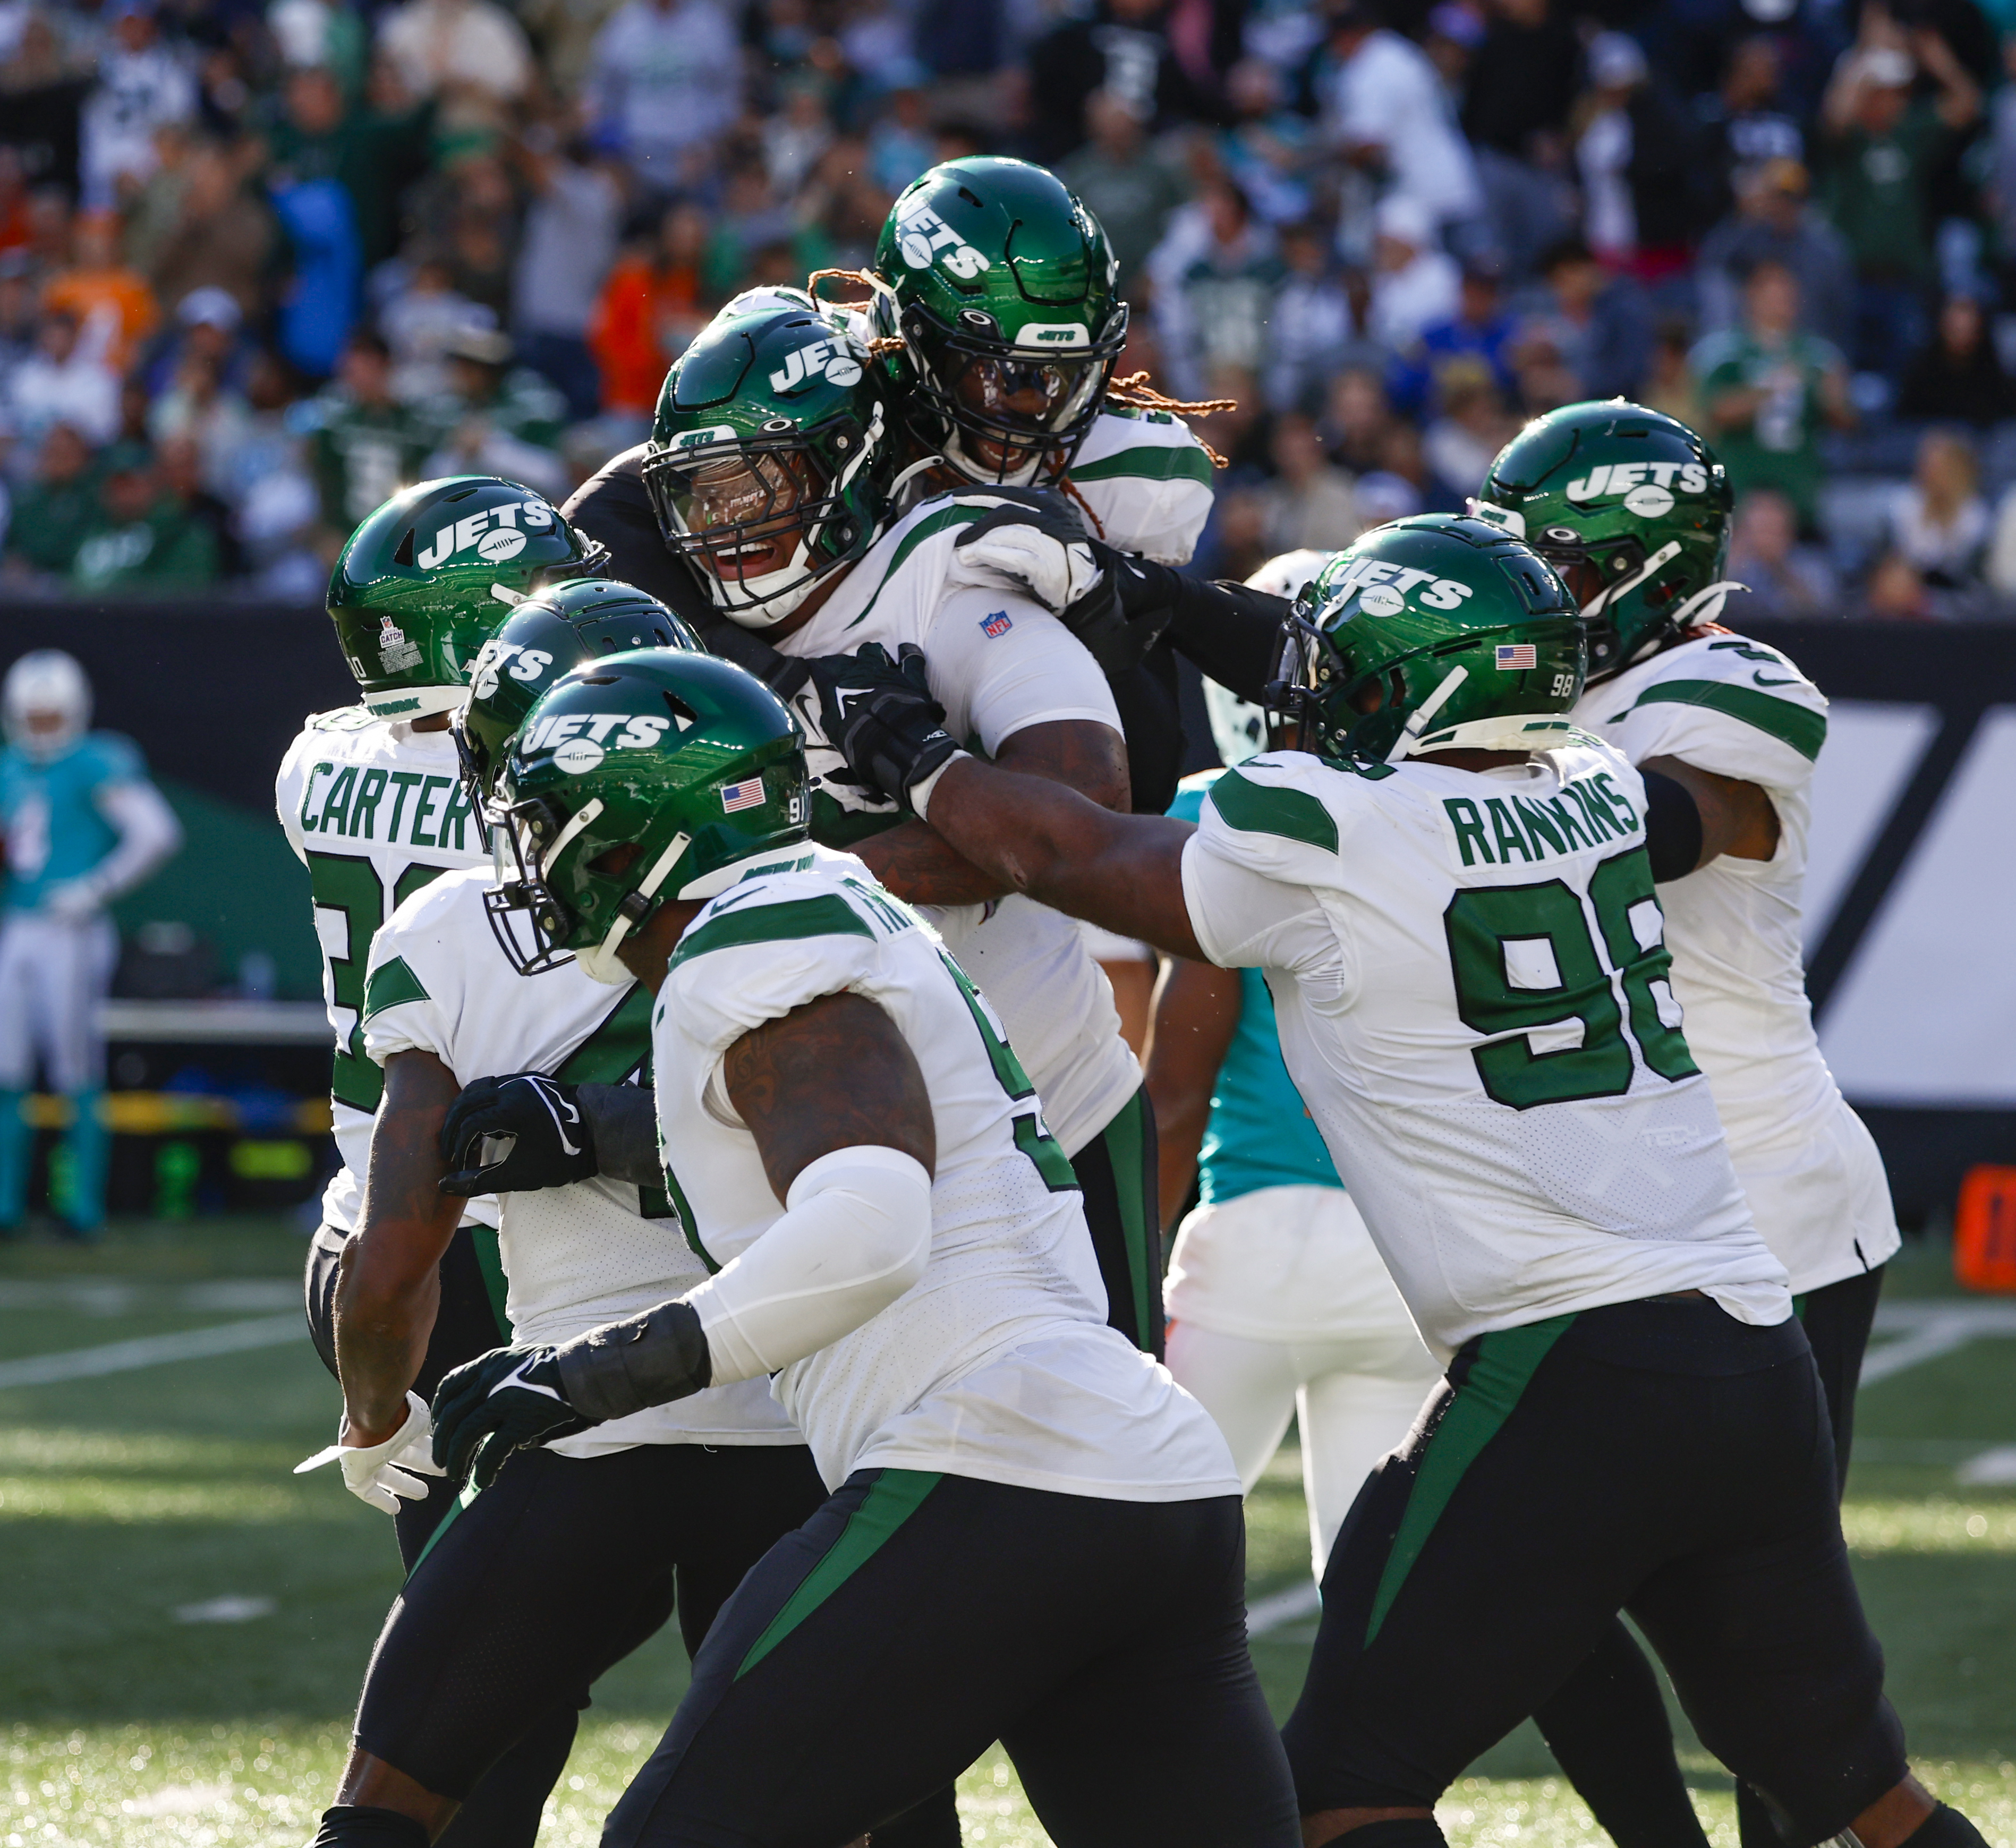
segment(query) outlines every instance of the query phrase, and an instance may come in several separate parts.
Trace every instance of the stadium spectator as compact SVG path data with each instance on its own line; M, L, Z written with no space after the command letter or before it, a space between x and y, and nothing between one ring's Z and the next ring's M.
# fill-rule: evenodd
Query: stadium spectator
M200 291L221 290L235 302L241 315L257 313L264 307L264 286L277 238L271 211L244 184L258 149L250 144L232 147L214 142L199 147L191 156L174 228L161 241L153 261L151 277L157 295L172 311Z
M1650 356L1651 328L1643 293L1632 279L1607 271L1579 237L1570 237L1550 247L1539 266L1544 288L1517 339L1521 346L1532 343L1546 351L1564 376L1544 396L1566 389L1571 397L1604 397L1633 394L1643 378ZM1541 408L1529 397L1528 409Z
M703 156L706 145L736 120L742 102L742 63L729 15L715 0L630 0L609 19L594 42L588 85L590 117L599 137L625 158L639 182L653 192L668 193L687 176L684 156Z
M1120 264L1119 284L1124 293L1133 289L1142 266L1156 245L1171 214L1188 195L1188 182L1180 167L1149 142L1143 121L1125 99L1103 88L1094 90L1085 99L1086 144L1059 165L1060 176L1082 197L1106 230Z
M5 574L13 582L57 577L67 573L83 538L97 516L96 484L92 469L92 447L86 435L70 422L56 422L46 431L40 445L34 476L19 487L5 536Z
M869 179L884 193L894 196L934 163L934 145L929 132L929 104L921 68L909 59L904 67L868 137ZM1093 207L1115 240L1112 220L1103 208ZM1128 204L1116 195L1112 203L1124 220ZM1082 182L1073 181L1074 188L1090 200ZM1096 137L1089 102L1088 127ZM1130 272L1123 258L1123 287Z
M1346 0L1330 8L1326 72L1319 81L1320 122L1327 146L1351 167L1383 178L1391 194L1410 199L1437 227L1471 218L1482 204L1476 164L1454 117L1451 99L1434 64L1414 42L1385 27L1366 0Z
M1309 222L1285 226L1280 234L1280 253L1285 274L1271 307L1265 380L1267 403L1276 412L1319 405L1323 382L1335 375L1355 345L1361 345L1355 314L1345 279L1335 270L1321 226Z
M492 330L471 330L453 336L444 351L449 388L431 411L446 434L425 467L429 477L458 473L495 474L526 484L557 502L569 486L556 449L564 417L565 401L547 382L528 368L514 365L514 349L508 335Z
M422 466L434 447L435 430L428 419L394 395L391 351L380 335L362 330L352 334L340 362L337 377L302 410L297 424L306 430L308 458L318 489L321 518L331 536L340 538L406 482L420 479Z
M147 280L123 261L120 253L117 216L109 210L78 214L72 230L73 262L45 282L41 297L44 311L67 312L84 324L101 307L108 308L116 318L114 333L104 356L108 366L122 372L160 320L160 309Z
M1745 322L1741 329L1708 337L1695 352L1694 364L1707 415L1707 433L1728 468L1732 487L1739 496L1757 487L1774 487L1785 494L1796 511L1802 534L1815 530L1821 467L1818 438L1823 426L1845 427L1852 421L1845 364L1838 350L1799 329L1798 284L1786 268L1766 262L1753 270L1745 289Z
M600 370L603 409L619 415L648 416L670 362L707 319L705 271L711 232L709 217L697 202L674 203L663 215L655 241L642 240L627 249L608 272L594 311L587 340Z
M1460 304L1462 275L1455 261L1435 240L1434 221L1426 209L1409 196L1395 193L1381 201L1376 215L1376 244L1370 300L1370 330L1390 352L1406 352L1420 344L1426 329L1449 321Z
M1332 381L1323 424L1327 447L1334 458L1348 471L1359 476L1384 467L1390 439L1397 423L1380 372L1366 367L1351 367Z
M367 271L392 256L398 246L398 196L427 167L428 135L434 111L430 100L416 103L407 95L392 59L375 60L364 99L351 103L335 72L321 67L290 72L283 90L285 112L268 132L273 176L283 185L332 178L344 188L351 206L363 267Z
M155 451L160 476L165 492L178 505L183 517L200 527L212 541L218 576L228 579L243 574L243 555L233 529L232 510L225 501L205 485L203 454L195 440L187 434L166 437Z
M1765 614L1791 617L1834 617L1847 613L1841 606L1839 586L1822 550L1799 541L1796 512L1788 498L1773 488L1756 488L1744 496L1736 508L1727 576L1746 586L1755 602L1744 605Z
M1515 277L1528 274L1539 256L1571 229L1573 192L1569 182L1568 121L1578 94L1582 51L1572 20L1553 0L1494 0L1485 9L1488 29L1471 70L1462 110L1462 125L1474 149L1478 175L1499 243Z
M1690 326L1683 318L1668 318L1656 329L1649 369L1636 395L1639 401L1697 430L1704 426L1704 414L1690 357L1693 343Z
M1256 375L1264 360L1269 311L1282 273L1270 232L1256 221L1244 193L1230 180L1221 179L1208 189L1201 202L1207 239L1201 253L1183 269L1175 286L1157 300L1157 331L1168 365L1179 390L1187 396L1204 395L1204 382L1212 371L1228 367Z
M1349 476L1327 459L1315 421L1301 412L1291 412L1275 419L1270 448L1276 478L1258 494L1265 531L1265 550L1271 555L1307 548L1324 551L1339 549L1356 538L1362 527Z
M527 137L517 149L519 167L531 195L511 282L513 327L527 364L561 390L571 420L592 419L601 408L602 382L586 336L603 280L614 258L623 203L618 182L581 142L560 146L549 131Z
M1652 284L1686 271L1699 228L1696 157L1688 125L1662 87L1652 82L1644 53L1636 40L1619 31L1597 34L1586 49L1590 88L1576 105L1575 156L1584 202L1582 226L1584 238L1604 263Z
M464 333L495 331L495 317L491 311L467 299L456 289L450 264L437 250L417 249L401 282L390 292L379 314L379 325L390 347L394 362L394 390L403 401L419 404L439 397L449 388L444 357L450 343Z
M1500 285L1501 264L1495 257L1486 253L1472 257L1463 264L1460 296L1454 315L1424 326L1417 347L1404 351L1388 373L1388 388L1396 404L1415 416L1426 410L1436 374L1450 360L1472 358L1483 361L1502 394L1510 397L1517 387L1510 357L1518 322L1504 307Z
M1422 433L1423 455L1443 501L1460 505L1480 491L1492 458L1517 431L1517 421L1508 417L1490 369L1475 358L1457 358L1445 361L1437 371L1435 397L1439 410Z
M83 203L99 209L117 206L152 173L155 159L153 131L164 124L189 120L196 113L197 97L187 59L180 49L162 41L156 22L154 0L111 0L102 16L110 36L96 60L96 81L82 108L78 125L80 170Z
M1978 581L1982 559L1991 536L1989 512L1978 491L1978 464L1971 440L1957 430L1936 428L1927 433L1920 443L1913 480L1897 491L1889 511L1888 527L1892 550L1911 566L1929 589L1949 591L1970 589Z
M119 422L119 377L106 359L117 334L118 317L115 308L103 305L88 322L81 323L75 312L57 309L41 315L35 350L11 370L5 408L6 423L16 440L32 447L51 426L59 422L70 424L95 445L111 440Z
M1858 367L1894 376L1923 339L1924 298L1934 267L1928 190L1935 168L1980 111L1980 92L1942 38L1929 27L1920 27L1903 44L1870 41L1844 56L1828 87L1820 114L1827 163L1824 206L1847 243L1856 269L1856 320L1851 354ZM1914 99L1913 84L1921 70L1936 88L1935 98Z
M1695 147L1708 195L1705 201L1711 218L1719 218L1733 209L1751 179L1766 166L1780 161L1803 167L1806 156L1805 138L1798 124L1780 106L1782 61L1777 41L1766 34L1737 39L1731 46L1719 89L1700 99L1698 110L1703 131Z
M1209 103L1171 43L1168 16L1176 10L1161 0L1098 0L1082 16L1066 18L1031 45L1028 58L1033 158L1047 164L1062 160L1082 146L1088 129L1087 102L1096 91L1109 94L1155 132L1209 113ZM1204 74L1212 88L1214 75L1207 64Z
M460 131L499 128L507 120L507 107L531 90L537 73L523 29L508 12L490 0L405 0L380 16L379 43L397 70L408 95L437 102L445 127Z
M1740 323L1743 280L1759 263L1773 262L1791 271L1799 285L1805 329L1846 351L1852 333L1854 299L1853 265L1846 245L1835 227L1809 204L1807 171L1796 161L1779 156L1738 171L1735 210L1708 232L1698 252L1695 277L1702 333L1726 332Z
M1913 361L1900 387L1896 408L1900 417L1987 426L2003 422L2016 412L2016 391L2003 369L1981 304L1969 296L1956 294L1942 307L1932 336Z
M171 592L198 588L217 576L217 545L209 530L200 522L189 519L182 502L162 484L151 455L138 445L121 444L108 451L101 462L96 510L70 562L70 575L77 589L95 595Z

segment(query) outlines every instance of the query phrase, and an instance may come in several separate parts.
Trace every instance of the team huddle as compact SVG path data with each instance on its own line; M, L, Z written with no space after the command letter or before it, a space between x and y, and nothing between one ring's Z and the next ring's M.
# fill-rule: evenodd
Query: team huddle
M1721 466L1684 426L1622 400L1551 412L1507 446L1470 515L1408 518L1229 585L1182 575L1211 505L1212 460L1175 403L1114 372L1129 318L1099 225L1042 168L976 158L933 168L898 200L871 271L737 297L671 368L650 433L559 507L506 480L461 476L406 488L358 527L334 570L328 606L362 703L308 720L279 773L279 814L310 874L334 1026L337 1175L308 1262L310 1327L344 1399L335 1462L351 1490L393 1516L408 1573L365 1676L351 1759L315 1848L530 1845L596 1678L677 1616L693 1682L603 1835L626 1848L952 1848L956 1778L998 1739L1058 1848L1431 1848L1436 1799L1478 1755L1531 1715L1619 1848L1704 1848L1639 1627L1738 1792L1744 1847L1975 1848L1982 1838L1912 1776L1838 1517L1860 1357L1896 1231L1876 1149L1834 1087L1813 1035L1798 950L1809 787L1826 701L1784 656L1722 626L1730 497ZM1156 1112L1085 927L1151 944L1227 1023L1193 1086L1250 1177L1186 1220L1165 1287ZM1277 1730L1247 1652L1242 1501L1299 1404L1323 1613L1301 1699ZM1226 768L1178 789L1177 655L1210 677Z

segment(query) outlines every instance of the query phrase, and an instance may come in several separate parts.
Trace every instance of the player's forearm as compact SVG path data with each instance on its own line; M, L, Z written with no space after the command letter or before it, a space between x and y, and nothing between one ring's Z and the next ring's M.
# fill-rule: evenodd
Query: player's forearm
M99 807L120 833L117 843L87 875L102 900L108 901L141 883L177 851L182 840L181 825L171 807L151 785L137 782L118 786L102 792Z
M1121 935L1140 939L1177 956L1201 958L1183 900L1179 868L1182 845L1193 831L1188 824L1156 817L1118 816L1047 778L1023 775L966 757L945 767L927 797L926 819L966 858L1019 892Z
M853 847L884 886L911 904L948 907L983 903L1004 895L1012 889L1006 881L981 869L956 851L939 833L918 822L907 821Z
M362 1239L353 1239L345 1247L340 1267L335 1314L335 1341L347 1422L355 1438L364 1443L381 1442L395 1431L407 1414L406 1396L423 1364L439 1301L438 1257L416 1278L401 1266L391 1276L383 1260L365 1256ZM413 1229L386 1225L377 1228L380 1243L391 1243Z

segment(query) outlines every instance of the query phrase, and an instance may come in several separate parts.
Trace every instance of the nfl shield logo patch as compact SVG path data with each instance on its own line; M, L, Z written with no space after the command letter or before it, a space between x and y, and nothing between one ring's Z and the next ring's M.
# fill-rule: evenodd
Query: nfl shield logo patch
M982 620L981 625L984 634L990 638L997 638L1012 627L1012 620L1005 611L996 611Z

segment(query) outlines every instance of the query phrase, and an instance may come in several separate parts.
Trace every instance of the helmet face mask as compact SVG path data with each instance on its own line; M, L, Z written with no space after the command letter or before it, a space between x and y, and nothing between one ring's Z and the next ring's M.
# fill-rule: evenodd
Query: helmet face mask
M1126 340L1129 310L1116 293L1117 261L1096 218L1048 171L1014 160L973 156L943 164L920 177L896 200L878 242L875 266L880 285L872 312L878 330L902 340L906 416L917 439L976 481L1018 486L1065 473L1101 411L1105 389Z
M802 736L777 696L743 670L705 654L655 647L602 657L561 677L539 696L509 746L489 815L496 878L485 899L493 934L518 973L535 975L572 957L595 979L621 984L631 979L618 955L622 943L671 898L700 896L693 888L750 855L803 841L809 821L809 797Z
M330 577L326 607L367 709L382 719L411 720L452 710L462 702L471 667L484 641L520 601L563 582L602 575L609 558L606 548L583 538L545 498L517 484L490 476L463 476L423 483L393 496L358 525L346 543Z
M794 613L826 576L862 556L886 524L892 461L882 380L864 348L836 322L788 304L718 316L668 374L642 473L667 548L687 561L711 601L730 618L752 629L771 627Z
M1377 528L1337 556L1303 590L1284 621L1269 699L1285 721L1299 726L1301 748L1329 757L1386 765L1427 752L1458 749L1532 751L1558 742L1572 729L1565 716L1581 693L1586 671L1585 627L1564 584L1533 552L1484 523L1457 516L1427 515Z
M1473 511L1478 516L1525 540L1562 573L1590 624L1590 678L1602 678L1643 659L1694 624L1714 620L1731 584L1724 581L1733 502L1726 472L1705 441L1677 419L1620 399L1571 404L1530 422L1495 458Z

